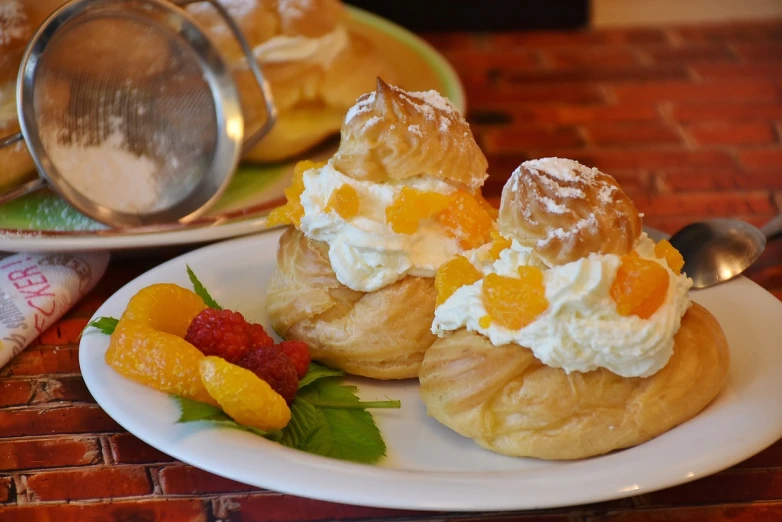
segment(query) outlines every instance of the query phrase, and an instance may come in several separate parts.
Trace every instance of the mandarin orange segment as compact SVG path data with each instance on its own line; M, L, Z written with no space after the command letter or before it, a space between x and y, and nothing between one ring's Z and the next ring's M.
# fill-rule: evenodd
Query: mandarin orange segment
M617 271L616 277L609 291L612 298L615 301L618 313L623 316L635 315L643 319L647 319L653 315L665 301L669 284L669 276L667 270L657 262L635 256L625 255Z
M290 224L299 225L304 214L304 210L300 202L300 198L304 190L303 174L309 169L322 167L327 162L315 162L308 160L298 162L295 166L291 184L284 192L287 200L286 204L276 208L270 212L267 218L267 226Z
M435 216L438 222L442 224L449 236L459 239L461 247L465 249L472 249L482 245L490 240L489 235L493 228L493 219L481 203L469 193L460 190L446 209Z
M472 284L481 279L482 275L464 256L457 256L439 267L435 276L435 287L438 293L436 303L438 306L444 302L457 290L463 286Z
M105 356L106 363L120 374L130 379L165 393L177 395L194 400L217 405L216 401L209 394L200 379L199 366L204 356L198 349L180 337L153 329L146 325L131 319L123 319L118 324L110 339L109 346Z
M532 322L548 308L549 303L545 295L545 286L543 280L543 273L540 269L533 267L519 267L520 279L506 277L495 274L490 274L484 279L482 287L482 301L491 321L512 330L517 330L523 328Z
M684 261L683 257L677 249L667 240L664 239L655 245L655 256L665 260L669 268L677 274L680 274L684 265Z
M359 214L360 204L359 197L355 189L349 185L342 185L334 190L330 196L328 203L323 212L334 211L344 219L349 220Z
M121 319L132 320L149 328L184 338L188 328L194 317L207 307L201 297L189 290L174 284L163 283L150 285L137 292L130 300Z
M283 429L291 419L291 412L284 398L276 392L264 381L250 371L230 363L219 357L207 356L200 363L200 378L206 388L218 403L224 412L240 424L265 431Z
M386 221L396 233L411 234L417 230L421 220L427 219L447 208L451 200L450 196L434 192L426 192L404 186L392 204L386 208Z
M511 247L512 241L505 238L496 231L492 229L491 233L492 241L492 246L489 253L493 260L499 260L501 252Z

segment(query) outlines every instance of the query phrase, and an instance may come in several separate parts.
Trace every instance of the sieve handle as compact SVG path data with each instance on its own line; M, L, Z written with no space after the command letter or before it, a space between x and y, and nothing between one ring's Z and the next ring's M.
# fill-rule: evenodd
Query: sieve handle
M273 100L271 88L260 67L254 58L252 51L240 28L225 8L216 0L174 0L176 4L183 7L190 4L205 1L211 4L228 25L243 51L249 67L263 96L267 118L263 125L249 137L245 137L242 146L242 153L246 153L256 145L272 128L277 122L278 112Z
M0 193L0 204L6 203L25 195L47 187L46 181L39 177L38 179L32 180L4 193ZM0 149L13 145L23 140L23 134L20 132L6 137L0 140Z
M23 134L20 132L15 134L10 135L0 140L0 149L13 145L23 140Z
M0 205L6 203L33 192L46 188L49 185L41 178L37 178L19 186L5 193L0 194Z

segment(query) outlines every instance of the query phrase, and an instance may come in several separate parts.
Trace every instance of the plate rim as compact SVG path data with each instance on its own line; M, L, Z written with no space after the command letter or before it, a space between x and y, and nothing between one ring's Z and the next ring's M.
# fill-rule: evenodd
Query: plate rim
M478 512L544 509L595 503L654 492L696 480L728 468L756 454L773 444L782 437L782 423L776 433L766 432L763 437L757 437L751 447L745 446L742 451L730 453L730 457L711 458L708 464L701 464L697 473L682 474L642 486L635 484L635 489L622 491L612 490L599 495L581 493L574 496L571 492L569 497L558 502L548 502L544 504L520 503L511 499L504 504L484 505L461 505L458 500L454 503L432 502L418 502L411 504L398 500L370 498L365 495L338 495L317 493L311 489L306 493L286 482L283 486L254 481L249 484L282 493L331 502L336 502L368 507L423 511L460 512ZM529 470L479 471L460 472L404 470L346 462L318 456L279 446L273 453L288 461L306 461L305 468L320 470L325 468L336 469L348 475L351 479L378 480L380 475L383 480L400 478L415 481L423 476L453 477L463 480L473 480L488 475L505 478L531 472ZM121 294L127 292L143 278L154 278L156 272L165 272L173 266L183 266L212 251L236 248L245 243L256 241L276 243L279 234L273 233L233 239L194 250L167 261L145 272L124 285L105 301L91 319L95 318ZM234 474L228 474L213 466L197 462L176 449L162 448L159 442L134 429L128 429L124 422L104 408L102 395L95 396L93 374L81 372L85 383L98 404L108 415L129 432L151 446L187 464L217 475L246 483ZM771 294L748 278L740 277L723 285L748 285L751 291L765 294L779 304L781 312L782 306ZM84 336L80 344L79 354L80 368L86 363L90 341L90 336ZM584 459L587 463L596 459ZM275 444L269 440L262 443Z
M285 201L282 196L272 200L214 215L206 215L192 223L171 225L171 230L154 231L134 230L126 233L110 230L44 230L0 228L1 252L27 251L31 252L55 249L65 249L72 251L142 249L154 246L191 244L218 239L230 239L257 232L264 221L268 210ZM346 11L351 21L377 32L383 33L412 50L426 62L449 93L449 98L463 114L467 109L465 88L458 73L446 57L426 40L399 24L362 8L346 4ZM198 231L212 230L203 234L203 241Z

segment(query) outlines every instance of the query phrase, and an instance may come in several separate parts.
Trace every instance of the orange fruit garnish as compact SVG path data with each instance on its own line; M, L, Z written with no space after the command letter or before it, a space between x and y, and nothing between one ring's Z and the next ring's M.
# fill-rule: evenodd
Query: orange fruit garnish
M360 204L359 197L356 191L352 186L346 184L339 187L333 191L325 208L324 212L334 211L344 219L348 220L358 215Z
M224 412L240 424L265 431L270 431L284 428L290 420L291 412L284 398L274 390L264 381L250 371L230 363L219 357L209 356L202 359L197 373L207 390L218 403Z
M500 257L500 253L508 248L510 248L512 244L511 240L505 238L496 231L492 230L490 235L493 239L491 248L489 252L490 256L497 261Z
M492 321L500 325L513 330L521 329L531 323L548 308L549 303L545 295L545 289L542 270L535 267L519 267L520 280L495 274L490 274L484 279L482 287L482 301Z
M482 328L488 328L491 324L491 317L487 315L480 318L478 322L479 322L479 326Z
M610 295L616 303L618 313L623 316L635 315L643 319L647 319L653 315L665 300L669 283L668 271L657 262L635 256L625 255L617 271L616 277L610 289Z
M438 222L444 226L449 236L459 239L461 247L465 249L472 249L484 244L490 240L490 233L493 227L493 220L491 216L481 203L469 193L463 191L459 191L445 210L435 216Z
M203 300L196 293L174 284L163 283L150 285L137 292L130 300L121 317L122 320L131 320L149 328L184 338L188 328L194 317L207 307Z
M407 234L413 234L418 228L420 221L431 217L447 208L451 200L450 196L434 192L425 192L405 186L392 204L385 209L386 221L396 233Z
M458 289L466 285L472 284L481 279L482 275L464 256L457 256L439 267L435 277L435 287L438 293L436 303L438 306L444 302Z
M680 274L684 265L684 261L683 257L677 249L667 240L664 239L655 245L655 254L657 258L664 259L671 270L678 274Z
M165 393L177 395L198 401L216 404L202 383L199 372L199 366L204 356L199 350L179 336L152 328L135 320L122 318L111 336L109 346L105 356L106 363L121 375Z
M284 192L287 200L286 204L276 208L271 211L267 219L267 226L271 226L285 224L290 224L299 225L304 214L304 210L300 202L300 198L304 190L303 174L309 169L321 167L327 162L315 162L308 160L298 162L295 166L291 184Z

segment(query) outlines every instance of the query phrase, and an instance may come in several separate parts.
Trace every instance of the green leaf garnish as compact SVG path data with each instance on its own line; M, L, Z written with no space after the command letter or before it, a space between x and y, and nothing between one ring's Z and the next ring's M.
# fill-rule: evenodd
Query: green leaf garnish
M192 270L189 265L186 265L187 273L195 292L204 302L208 307L213 309L222 310L222 308L211 296Z
M218 407L180 397L174 397L180 409L179 423L205 421L216 425L248 431L275 441L285 446L318 455L361 463L374 463L386 455L386 446L369 408L398 408L402 405L397 401L362 402L356 395L357 387L340 384L336 378L342 376L343 372L312 363L298 394L291 405L291 419L287 426L279 431L268 433L237 423Z
M326 367L315 363L310 363L307 374L299 381L299 390L321 378L344 376L344 372Z
M101 317L90 322L81 332L79 337L81 337L87 329L91 327L95 328L105 335L111 335L114 331L119 321L118 319L111 317Z
M279 432L268 432L239 424L232 419L218 407L178 396L173 396L180 410L180 416L176 422L179 423L184 423L205 421L223 426L253 433L274 440L278 439L281 435Z
M322 379L313 383L305 389L301 390L297 396L316 407L331 409L338 409L361 410L370 408L374 409L383 408L390 408L397 409L401 407L400 401L389 400L383 401L362 402L356 395L357 387L339 384L332 379Z
M311 403L305 397L297 397L291 407L292 420L282 431L282 436L279 441L283 445L313 454L361 463L373 463L386 455L386 446L372 415L364 409L349 409L323 408ZM335 389L343 387L328 380L317 381ZM359 399L348 390L347 395L352 395L355 403ZM342 396L346 392L331 392Z

